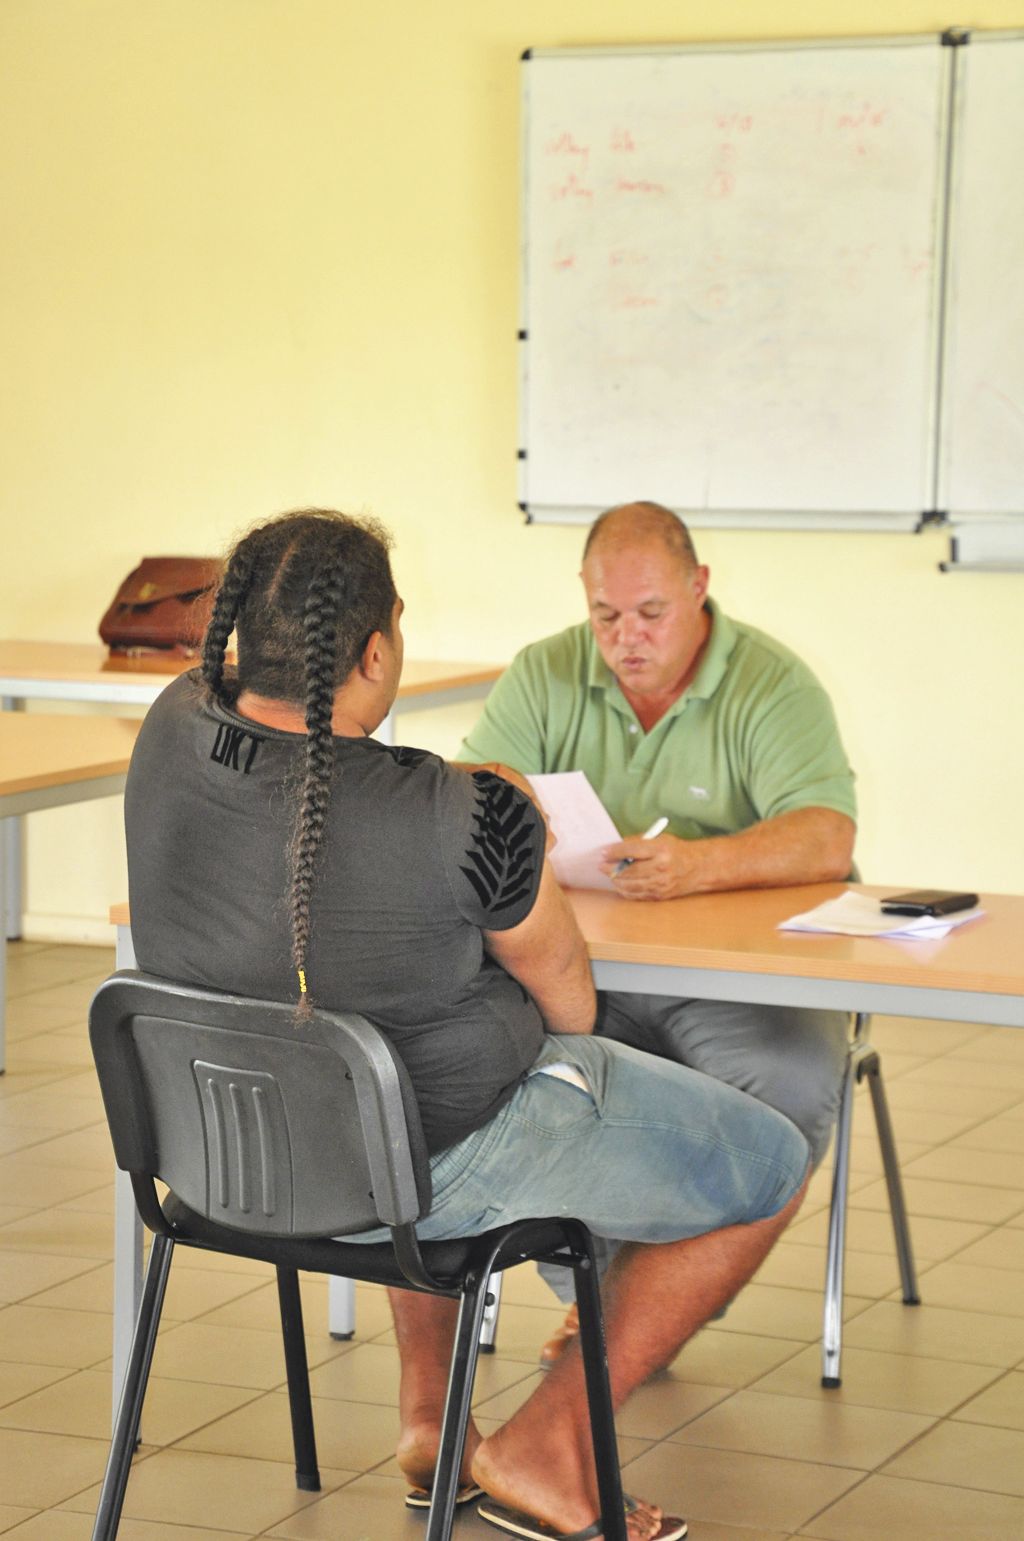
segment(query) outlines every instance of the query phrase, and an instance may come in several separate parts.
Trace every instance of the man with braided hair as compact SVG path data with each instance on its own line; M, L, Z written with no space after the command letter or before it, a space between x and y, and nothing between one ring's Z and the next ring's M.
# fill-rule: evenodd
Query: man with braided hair
M379 526L313 509L283 516L249 532L230 556L206 641L202 670L179 678L154 704L140 732L125 792L130 894L136 955L146 970L223 990L361 1012L386 1034L410 1072L431 1158L434 1202L419 1231L425 1240L475 1234L516 1218L567 1212L626 1242L606 1279L606 1325L613 1398L619 1403L658 1367L753 1273L803 1197L808 1146L790 1122L755 1100L673 1064L594 1037L595 998L582 939L546 860L544 821L519 789L488 770L466 774L426 752L385 746L370 737L394 702L402 664L401 610ZM525 1537L596 1537L597 1498L581 1357L576 1344L511 1420L485 1440L470 1423L460 1499L486 1495L479 1512L497 1528ZM399 1461L420 1506L433 1482L456 1302L395 1290L391 1299L402 1362ZM638 1500L627 1515L629 1541L678 1541L687 1525ZM224 671L224 646L237 626L238 673Z

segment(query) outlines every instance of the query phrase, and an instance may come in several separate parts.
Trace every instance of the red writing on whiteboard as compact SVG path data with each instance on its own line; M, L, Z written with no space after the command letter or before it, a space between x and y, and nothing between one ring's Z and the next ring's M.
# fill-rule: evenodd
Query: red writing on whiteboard
M628 193L634 193L656 195L664 195L667 190L663 184L645 179L633 180L621 177L616 184L617 190Z
M610 147L613 151L626 152L633 152L636 148L635 142L629 130L624 128L616 128L611 131L610 142Z
M554 258L553 266L556 271L565 271L573 269L576 263L576 258L575 255Z
M724 140L715 147L712 165L712 176L709 189L711 199L727 199L732 196L736 185L735 171L737 160L737 145Z
M733 113L716 115L716 126L720 132L736 132L745 134L751 132L754 122L753 115L734 112Z
M579 198L587 200L592 200L594 194L592 188L586 187L574 173L570 172L563 183L552 185L550 190L552 198L556 200L566 200Z
M837 120L837 128L842 129L855 129L880 127L886 119L887 113L885 109L876 108L870 103L865 103L858 109L852 109L841 113Z
M617 297L613 302L613 308L631 310L656 307L660 303L655 297L636 293L630 293Z
M585 161L589 154L589 147L578 143L570 131L565 131L558 137L549 141L546 147L546 153L551 156L564 155L581 157Z
M649 260L649 255L645 251L634 249L619 248L609 251L609 265L613 267L632 266L646 264Z

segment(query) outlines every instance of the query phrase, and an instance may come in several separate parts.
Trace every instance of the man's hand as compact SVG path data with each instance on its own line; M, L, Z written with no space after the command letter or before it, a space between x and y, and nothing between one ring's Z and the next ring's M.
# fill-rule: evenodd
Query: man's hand
M665 834L649 840L637 835L604 848L601 868L621 896L632 899L668 899L699 892L782 886L845 879L850 873L855 825L846 815L825 808L811 807L780 814L735 834L688 840ZM626 858L631 863L616 875L615 865Z
M664 899L678 897L694 890L693 883L699 863L696 857L697 850L704 842L682 840L667 833L651 839L635 836L604 848L602 854L601 871L612 879L616 890L622 897L634 899ZM614 870L623 859L631 863L620 872Z

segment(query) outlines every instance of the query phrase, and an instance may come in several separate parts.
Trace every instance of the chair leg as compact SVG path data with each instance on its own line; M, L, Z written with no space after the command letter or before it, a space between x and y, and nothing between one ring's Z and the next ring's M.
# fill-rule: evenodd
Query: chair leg
M910 1305L921 1304L910 1238L909 1227L893 1130L883 1083L879 1058L876 1052L861 1068L861 1074L867 1076L882 1157L901 1279L903 1303Z
M580 1343L584 1364L593 1448L604 1541L627 1541L624 1505L608 1369L606 1346L597 1275L590 1238L586 1232L572 1227L577 1258L573 1268L580 1327Z
M498 1270L491 1275L487 1290L487 1295L480 1337L480 1353L494 1353L496 1345L496 1336L503 1281L503 1274Z
M822 1343L822 1387L835 1388L841 1384L840 1374L846 1215L847 1206L853 1102L856 1079L856 1050L851 1047L844 1076L836 1132L831 1201L829 1219Z
M320 1491L321 1484L318 1466L309 1383L308 1364L304 1338L301 1300L297 1271L278 1266L277 1280L292 1427L296 1481L297 1488L304 1491Z
M328 1323L330 1336L335 1340L348 1341L355 1336L355 1286L353 1280L339 1276L330 1276L328 1280Z
M453 1349L440 1443L426 1532L425 1541L450 1541L454 1520L456 1498L470 1412L473 1386L479 1351L479 1342L488 1289L488 1273L469 1274L464 1282Z
M154 1352L174 1246L173 1240L161 1235L154 1235L140 1308L134 1334L92 1534L92 1541L113 1541L117 1534L141 1417L141 1413Z

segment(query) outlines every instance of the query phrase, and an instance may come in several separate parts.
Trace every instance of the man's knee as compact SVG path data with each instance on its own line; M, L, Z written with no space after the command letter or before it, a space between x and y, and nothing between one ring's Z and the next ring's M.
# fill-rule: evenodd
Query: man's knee
M695 1001L663 1023L664 1052L767 1103L795 1123L810 1144L812 1165L819 1164L827 1150L838 1107L847 1055L848 1016L840 1012Z
M826 1154L837 1113L848 1049L848 1017L843 1013L819 1011L784 1012L785 1028L779 1033L777 1052L761 1067L762 1089L754 1093L790 1118L806 1137L810 1148L812 1165L816 1167Z

